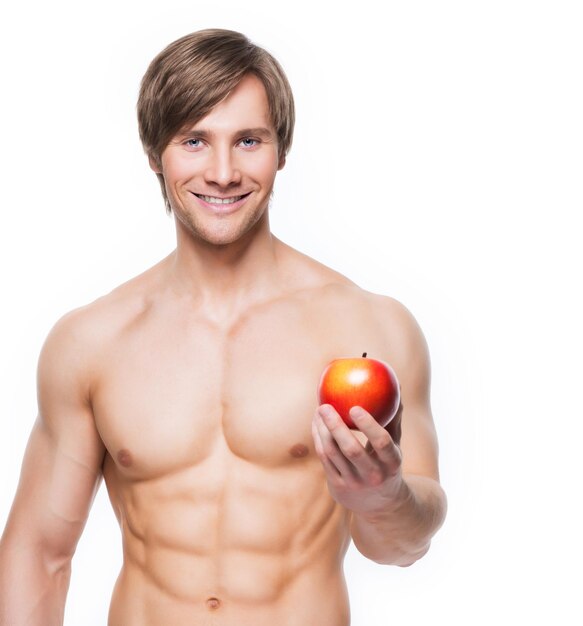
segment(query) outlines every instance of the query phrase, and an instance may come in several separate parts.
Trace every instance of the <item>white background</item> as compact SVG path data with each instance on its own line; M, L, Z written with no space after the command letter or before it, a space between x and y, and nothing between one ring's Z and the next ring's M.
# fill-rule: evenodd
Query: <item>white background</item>
M581 514L575 503L580 498L581 386L581 231L583 143L582 22L579 2L470 1L358 3L328 2L279 5L275 0L106 2L24 2L5 11L0 20L1 108L0 272L2 295L0 334L0 527L4 524L16 486L24 447L36 415L35 370L39 350L52 324L65 312L90 301L157 262L174 248L174 223L165 213L156 178L149 170L138 139L134 108L141 77L152 57L175 38L204 27L238 29L275 54L285 68L295 93L298 117L293 148L277 182L271 218L274 233L289 244L340 271L366 289L398 298L415 314L429 342L433 369L433 407L440 440L442 481L449 497L449 516L427 556L409 569L378 566L350 549L345 565L355 626L443 624L580 624ZM75 557L66 620L68 626L104 626L110 595L120 564L119 531L102 485Z

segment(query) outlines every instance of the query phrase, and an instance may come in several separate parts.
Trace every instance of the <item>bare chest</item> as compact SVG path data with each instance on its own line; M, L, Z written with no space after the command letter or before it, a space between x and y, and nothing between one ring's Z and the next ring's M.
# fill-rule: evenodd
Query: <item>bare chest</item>
M120 472L134 479L155 478L206 463L219 456L230 456L262 468L282 468L315 458L311 432L312 416L318 404L317 389L320 373L331 359L374 350L380 336L374 326L352 313L340 316L338 311L326 313L321 308L299 303L278 303L252 311L227 329L190 315L182 315L177 312L153 313L133 323L106 349L94 403L96 424L111 457Z

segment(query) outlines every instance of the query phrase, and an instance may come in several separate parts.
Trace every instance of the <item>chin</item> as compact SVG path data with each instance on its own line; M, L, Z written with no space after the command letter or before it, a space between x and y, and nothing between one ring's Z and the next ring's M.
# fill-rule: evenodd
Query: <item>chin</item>
M205 232L198 232L194 233L197 239L213 246L225 246L233 243L241 239L242 235L238 233L222 233L203 231Z
M194 238L211 245L216 246L223 246L231 244L244 238L251 235L252 232L260 228L261 223L266 211L261 211L259 214L249 215L241 222L234 223L230 219L220 223L215 222L208 224L195 219L194 215L175 212L175 215L185 228Z

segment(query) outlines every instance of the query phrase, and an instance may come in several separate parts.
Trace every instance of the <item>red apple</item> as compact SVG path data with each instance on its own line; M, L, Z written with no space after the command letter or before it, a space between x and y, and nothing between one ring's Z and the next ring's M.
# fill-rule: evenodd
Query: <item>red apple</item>
M354 406L360 406L370 413L381 426L386 426L397 413L400 403L400 389L398 380L394 371L386 362L379 360L366 358L366 351L361 358L345 358L335 359L327 365L321 376L318 388L318 396L320 404L331 404L337 411L349 428L357 429L349 415L350 408Z

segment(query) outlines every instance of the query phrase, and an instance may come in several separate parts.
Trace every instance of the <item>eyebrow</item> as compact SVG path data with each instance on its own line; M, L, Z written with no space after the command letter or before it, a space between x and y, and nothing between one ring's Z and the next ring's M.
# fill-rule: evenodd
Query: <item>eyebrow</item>
M273 137L273 132L267 128L263 127L256 127L254 128L247 128L236 131L234 134L240 136L256 135L268 139ZM178 133L178 137L182 139L191 136L199 137L203 139L207 139L213 136L214 132L203 128L195 128L193 129L185 130Z

